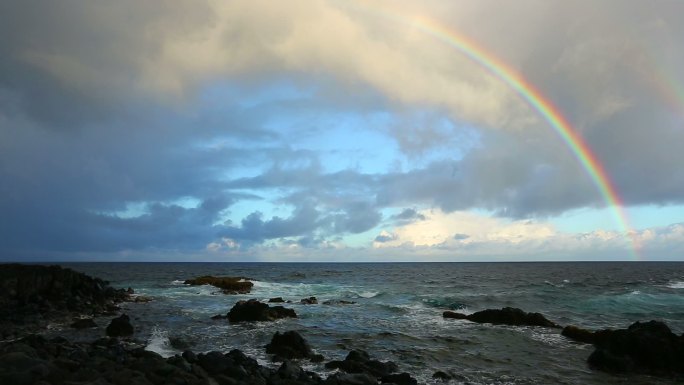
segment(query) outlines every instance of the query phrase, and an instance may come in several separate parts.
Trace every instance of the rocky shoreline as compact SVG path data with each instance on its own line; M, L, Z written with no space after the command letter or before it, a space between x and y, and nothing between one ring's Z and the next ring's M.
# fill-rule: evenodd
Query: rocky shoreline
M120 302L135 301L132 289L113 289L105 281L57 266L30 266L13 264L0 266L0 332L0 383L53 385L60 384L126 385L187 384L235 385L242 384L261 384L265 385L298 384L311 385L418 384L411 374L401 372L397 363L374 360L368 352L357 350L348 351L345 359L325 362L325 357L315 352L302 335L295 331L276 332L265 350L278 365L268 368L240 351L196 353L189 350L168 358L147 350L132 338L135 330L127 314L120 314ZM571 340L594 345L595 351L586 359L590 368L611 373L638 373L678 379L684 378L684 335L676 336L662 321L635 322L628 329L591 331L567 325L560 334ZM443 313L443 318L482 323L552 328L562 327L538 313L527 313L518 308L486 309L468 315L447 311ZM266 322L285 317L297 317L294 310L253 300L237 302L223 318L231 322ZM91 316L111 317L105 336L90 342L72 342L62 337L48 338L40 335L48 322L70 323L73 328L96 328ZM301 367L308 362L324 362L325 369L337 370L325 378ZM244 279L202 277L204 284L229 285L237 283L245 289ZM437 381L449 382L451 375L440 371L432 377ZM315 297L301 299L300 304L319 305ZM268 302L286 302L279 297ZM233 286L226 293L237 292Z

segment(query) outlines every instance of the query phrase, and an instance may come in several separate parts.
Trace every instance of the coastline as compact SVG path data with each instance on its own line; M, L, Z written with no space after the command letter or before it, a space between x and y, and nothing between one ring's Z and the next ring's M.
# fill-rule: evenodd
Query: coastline
M80 341L81 342L67 341L63 338L58 337L54 337L54 341L45 339L41 340L37 340L41 346L47 346L51 348L48 349L56 350L76 350L87 351L91 355L98 356L99 353L94 353L103 350L112 349L121 353L118 357L114 356L116 361L124 361L128 360L132 362L136 362L140 359L151 360L162 366L162 362L173 366L173 362L181 367L182 371L187 369L187 364L194 364L181 356L180 357L186 362L184 363L177 358L170 357L166 358L156 355L152 352L144 353L141 352L150 341L137 341L133 339L122 338L115 341L110 338L105 338L101 336L86 342ZM276 376L282 364L267 363L263 362L257 362L258 366L254 366L255 370L263 374L270 373L269 376ZM325 380L319 377L321 373L317 373L316 377L312 375L309 377L295 380L288 377L288 381L300 381L295 383L310 384L321 383ZM438 375L437 371L435 371L435 375L442 376L442 375L451 377L455 375L457 378L451 381L458 384L458 373L450 373L444 372ZM131 295L127 290L122 288L117 290L116 293L125 292L127 295L127 300L135 300L136 297ZM115 313L99 313L104 318L114 318ZM289 364L286 366L294 371L289 374L295 373L303 373L291 368L299 366L295 365L291 365ZM344 383L338 376L330 380L340 384ZM45 356L46 352L40 349L40 352L36 351L36 356ZM8 341L4 341L2 345L5 353L7 353L7 346ZM226 295L225 298L223 295L216 298L222 298L226 299L230 302L229 298L234 298L230 295ZM370 355L369 360L373 360L373 351L369 350ZM133 318L132 322L135 326L135 314L130 314ZM348 355L348 351L340 351L339 354ZM146 304L137 304L134 307L140 308L140 306L146 306ZM230 352L228 351L219 352L224 356ZM103 331L103 326L100 321L99 330ZM31 346L30 338L38 338L36 337L29 337L29 341L28 345ZM267 379L267 383L276 383L271 380ZM80 317L83 313L77 314L72 315ZM302 366L308 369L310 367L306 364ZM59 321L63 322L66 318L60 318ZM116 313L117 317L120 313L120 308ZM376 382L381 378L376 376L375 380ZM88 366L88 364L81 363L81 366ZM131 309L129 308L124 310L128 313ZM470 322L468 321L459 321L455 320L454 322ZM334 361L333 358L326 357L327 361L329 359ZM356 305L355 308L363 307L361 305ZM435 379L435 381L443 381L443 379ZM487 330L491 329L492 327L484 325L488 328ZM46 365L49 367L51 366L47 364L43 363L40 365ZM306 333L305 331L303 334L306 339ZM317 346L312 346L315 351ZM95 311L91 311L91 314L95 314ZM38 372L44 373L44 371L38 370ZM325 306L323 305L311 305L314 306ZM20 346L19 351L24 348ZM402 366L400 361L398 367ZM36 347L32 347L33 350L36 350ZM167 368L171 372L175 372L168 368ZM349 377L347 380L352 381ZM308 309L316 309L314 307ZM284 332L288 330L280 330ZM412 375L408 375L410 379ZM170 358L172 363L169 363ZM284 378L278 377L282 380ZM191 276L186 278L192 278ZM560 329L559 331L556 333L560 333ZM17 354L17 351L13 352ZM262 364L268 364L265 366ZM443 378L447 380L449 378ZM489 322L491 322L490 318ZM198 354L192 353L198 355Z

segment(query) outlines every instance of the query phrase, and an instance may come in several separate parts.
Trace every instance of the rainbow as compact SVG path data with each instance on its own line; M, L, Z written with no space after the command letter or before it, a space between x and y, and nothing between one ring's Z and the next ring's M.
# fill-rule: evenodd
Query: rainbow
M635 233L632 229L621 198L599 159L586 142L571 125L555 105L542 94L535 86L524 79L517 71L506 64L493 54L488 52L472 40L440 24L436 21L422 16L410 15L405 16L387 8L382 8L365 1L361 7L385 19L411 27L444 43L453 48L500 80L513 90L541 116L548 123L567 146L586 172L611 211L620 230L630 241L633 258L637 260L641 259L639 243Z

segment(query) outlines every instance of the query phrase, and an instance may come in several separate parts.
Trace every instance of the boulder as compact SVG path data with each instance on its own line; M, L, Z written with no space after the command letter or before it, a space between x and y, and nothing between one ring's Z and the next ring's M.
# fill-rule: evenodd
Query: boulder
M648 322L637 322L624 329L615 330L603 333L600 338L595 338L594 343L597 349L588 357L588 362L592 368L609 372L624 373L632 372L671 377L684 376L684 336L676 336L665 323L653 320Z
M106 328L106 332L107 336L114 337L124 337L133 335L134 331L134 327L131 325L129 316L123 313L120 317L114 318Z
M278 306L270 307L268 304L262 303L255 299L238 301L231 309L227 315L229 322L262 321L271 321L282 318L298 318L294 310Z
M269 303L283 303L285 302L283 298L281 297L276 297L268 300Z
M540 313L528 313L518 308L506 307L501 309L489 309L477 312L469 315L448 311L443 313L443 317L447 318L464 319L479 323L501 324L517 326L537 326L559 328L560 326L547 319Z
M184 283L192 286L203 285L211 285L221 289L224 294L246 294L250 292L253 285L247 278L241 277L224 277L203 276L192 279L185 280Z
M449 374L443 371L436 371L432 376L433 379L443 381L448 381L452 379L452 376Z
M329 369L337 369L349 373L359 373L366 374L378 378L392 374L398 370L398 366L394 363L390 361L382 362L370 359L370 358L367 352L360 350L351 350L343 361L332 361L325 364L325 367Z
M562 330L561 334L566 337L574 341L586 343L590 344L594 344L598 343L604 339L608 337L608 335L612 333L612 330L607 329L595 331L586 330L573 325L568 325Z
M315 362L321 362L324 358L318 354L314 354L309 344L300 334L295 331L287 331L283 333L276 332L272 338L271 342L266 347L266 351L267 353L276 355L280 360L285 359L303 359L305 358Z
M388 383L398 385L417 385L418 383L415 378L411 377L409 373L401 373L399 374L392 374L384 376L380 378L380 383L384 384Z
M301 299L299 303L307 305L312 304L318 304L318 302L317 298L312 296L312 297Z

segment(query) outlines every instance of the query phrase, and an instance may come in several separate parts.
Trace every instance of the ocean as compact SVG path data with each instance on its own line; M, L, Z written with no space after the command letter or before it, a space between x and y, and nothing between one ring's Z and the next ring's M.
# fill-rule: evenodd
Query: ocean
M560 325L572 324L585 328L625 328L635 321L662 320L677 334L684 333L684 263L609 262L579 263L205 263L67 263L61 265L107 280L116 288L133 287L137 294L154 298L150 303L124 303L124 311L131 315L137 338L146 343L148 349L168 357L189 348L196 352L239 349L268 365L273 365L263 349L276 331L297 330L306 338L316 352L324 355L326 360L341 359L352 349L365 349L373 358L393 361L424 384L441 383L431 379L434 372L443 371L454 375L451 384L671 384L675 381L640 375L620 376L591 370L585 362L593 350L592 346L571 341L560 335L560 330L537 327L497 326L443 318L442 311L449 310L468 313L490 308L517 307L529 312L539 312ZM270 322L231 324L225 320L211 320L212 315L225 314L239 300L253 298L266 300L279 296L294 303L284 305L295 310L300 318ZM182 281L202 275L249 277L255 283L251 293L244 295L226 295L211 286L186 286ZM103 330L74 331L63 325L53 325L51 332L76 340L93 340ZM326 375L330 373L320 364L304 363L305 368ZM318 297L318 305L300 305L299 300L312 296ZM325 300L344 300L356 303L324 305ZM102 326L106 326L108 318L95 319Z

